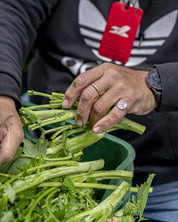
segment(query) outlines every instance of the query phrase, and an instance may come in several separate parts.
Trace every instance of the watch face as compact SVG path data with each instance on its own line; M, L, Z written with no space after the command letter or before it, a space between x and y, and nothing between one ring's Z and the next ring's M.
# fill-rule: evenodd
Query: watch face
M162 90L162 87L160 78L157 70L155 69L153 69L148 73L147 78L147 82L149 85L151 87L157 90Z

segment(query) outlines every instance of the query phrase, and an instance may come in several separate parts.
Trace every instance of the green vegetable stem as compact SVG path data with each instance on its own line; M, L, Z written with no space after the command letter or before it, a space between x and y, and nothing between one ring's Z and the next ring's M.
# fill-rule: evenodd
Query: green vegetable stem
M107 220L112 213L113 210L116 206L122 199L126 194L129 191L130 187L129 183L125 182L122 182L120 186L119 186L103 201L94 208L90 210L86 211L76 215L68 220L65 221L67 222L72 221L74 222L79 220L81 221L84 217L85 219L84 221L88 222L95 221L102 222Z

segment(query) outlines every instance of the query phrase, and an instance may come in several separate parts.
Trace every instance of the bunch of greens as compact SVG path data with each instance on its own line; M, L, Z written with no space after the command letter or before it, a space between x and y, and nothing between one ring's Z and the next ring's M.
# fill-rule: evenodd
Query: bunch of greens
M39 138L35 141L25 138L18 150L12 161L0 166L0 222L17 221L33 222L68 221L72 222L83 221L89 222L100 221L106 221L109 217L116 216L125 222L135 221L138 216L140 222L143 218L142 216L146 203L152 180L154 175L150 175L147 181L140 187L131 187L130 182L133 177L133 172L120 170L103 170L104 164L104 160L99 160L84 162L79 161L84 148L103 138L105 133L98 135L93 133L89 126L81 127L77 126L74 122L67 122L65 120L74 119L77 105L77 101L70 110L63 110L61 106L63 94L53 93L51 95L30 91L29 94L45 96L49 97L49 104L36 106L25 107L21 108L20 113L24 128L31 131L36 130ZM112 129L121 129L132 130L140 134L144 132L144 127L125 118ZM137 192L137 198L134 194L129 202L115 214L115 209L125 195L131 192ZM114 190L104 201L97 200L96 194L96 190ZM120 185L112 185L103 182L111 179L116 179L120 180ZM31 134L26 134L28 138Z
M112 170L108 171L102 170L104 164L104 160L98 160L86 162L81 162L77 161L78 155L72 157L48 158L44 155L44 149L45 145L39 141L34 144L26 138L21 146L8 169L8 173L4 164L0 167L0 221L4 222L17 221L23 221L27 222L34 221L87 221L106 221L108 217L116 216L125 221L135 221L137 215L139 220L143 220L142 215L145 207L148 194L151 191L150 186L154 175L150 175L146 183L138 187L131 187L127 181L133 178L133 171ZM133 194L132 201L127 202L124 208L120 209L115 215L114 209L128 192L137 192L137 199ZM95 192L99 189L109 189L114 191L105 199L101 202L95 198ZM100 183L103 181L110 178L120 179L121 182L119 186ZM16 165L17 171L14 171Z
M28 95L32 96L33 95L44 96L49 98L49 103L44 105L40 105L27 107L22 107L20 110L21 119L24 126L28 126L27 127L29 131L39 130L42 132L41 137L45 136L48 134L52 134L51 141L47 150L46 155L63 156L73 155L73 154L83 150L86 147L100 140L104 137L106 133L116 130L121 129L126 130L130 130L139 134L143 134L145 130L145 126L142 125L128 119L129 118L124 118L112 128L106 132L100 134L96 134L90 129L89 124L83 127L79 127L75 122L69 124L67 121L75 118L78 101L72 106L70 110L64 110L62 107L63 93L56 93L48 94L32 91L28 91Z

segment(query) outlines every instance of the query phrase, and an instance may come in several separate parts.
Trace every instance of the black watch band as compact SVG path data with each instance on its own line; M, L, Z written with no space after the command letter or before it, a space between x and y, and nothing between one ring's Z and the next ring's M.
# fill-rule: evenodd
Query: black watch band
M152 90L155 96L157 103L157 107L159 107L161 100L162 90L162 86L160 77L157 69L155 68L154 68L150 70L146 77L146 83L148 87Z

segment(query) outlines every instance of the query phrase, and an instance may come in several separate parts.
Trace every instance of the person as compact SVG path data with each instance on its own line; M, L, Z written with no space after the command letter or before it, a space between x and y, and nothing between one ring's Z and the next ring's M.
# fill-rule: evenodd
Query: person
M177 57L178 45L177 13L178 9L177 1L153 0L136 1L135 7L141 7L144 13L140 27L134 42L128 62L123 64L119 61L100 55L98 51L110 9L114 0L101 1L97 0L52 0L24 1L0 0L0 7L0 116L1 124L10 114L14 114L7 122L4 127L0 127L0 163L9 161L14 155L23 138L23 131L18 114L18 110L21 105L21 87L22 71L26 60L31 52L34 53L29 66L28 77L28 88L35 90L49 93L53 91L60 92L66 92L63 107L68 108L80 95L80 103L78 108L76 120L79 125L84 125L89 118L96 134L111 127L126 115L131 119L146 126L146 132L141 136L131 132L120 131L114 134L132 144L136 151L134 183L138 185L146 180L148 173L157 173L153 182L154 192L150 194L144 216L152 221L175 222L178 218L178 176L177 172L178 166L178 123L178 105L177 101L178 89L178 77L177 73L178 67ZM153 87L144 82L149 73L153 73L150 78L155 85ZM39 97L34 97L31 101L39 104L47 102ZM105 116L109 108L113 108L111 112ZM120 105L119 101L123 102L125 109ZM76 81L76 87L71 82ZM126 0L121 2L128 4Z

